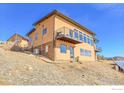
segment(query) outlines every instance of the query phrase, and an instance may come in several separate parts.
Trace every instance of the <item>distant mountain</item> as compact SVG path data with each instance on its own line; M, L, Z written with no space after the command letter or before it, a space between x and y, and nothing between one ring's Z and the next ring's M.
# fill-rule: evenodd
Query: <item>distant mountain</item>
M112 58L115 60L120 61L124 61L124 57L121 56L117 56Z

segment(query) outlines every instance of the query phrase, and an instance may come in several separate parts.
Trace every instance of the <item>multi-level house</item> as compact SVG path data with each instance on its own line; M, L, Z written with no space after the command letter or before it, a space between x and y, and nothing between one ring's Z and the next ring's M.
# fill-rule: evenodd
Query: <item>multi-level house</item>
M50 13L32 25L36 26L27 34L28 36L31 40L33 44L33 49L39 49L40 53L45 56L52 60L57 61L68 61L74 59L78 57L80 61L95 61L96 59L96 52L100 51L97 48L96 50L96 46L94 42L95 38L94 40L95 33L91 31L85 27L76 22L70 18L61 13L56 10L54 10L54 11Z

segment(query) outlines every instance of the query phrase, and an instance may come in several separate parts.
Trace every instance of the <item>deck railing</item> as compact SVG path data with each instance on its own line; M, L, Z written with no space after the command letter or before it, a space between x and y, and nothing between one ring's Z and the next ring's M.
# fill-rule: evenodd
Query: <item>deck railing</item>
M98 47L96 47L95 50L97 52L101 52L102 50L102 48Z
M70 38L74 43L81 43L82 42L79 38L79 31L75 31L73 30L66 27L63 27L57 30L57 34L56 38L59 39L66 38L67 42L69 40L70 42ZM77 37L75 37L75 32L77 33Z

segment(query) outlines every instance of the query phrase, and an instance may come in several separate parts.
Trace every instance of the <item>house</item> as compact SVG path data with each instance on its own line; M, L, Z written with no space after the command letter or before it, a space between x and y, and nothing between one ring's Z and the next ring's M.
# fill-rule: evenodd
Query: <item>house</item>
M7 42L12 43L14 43L14 45L11 50L24 50L28 47L29 43L29 40L26 38L16 33L8 39Z
M95 33L91 31L85 27L76 22L70 18L68 17L56 10L55 10L50 13L32 25L36 26L31 31L27 33L27 35L30 39L31 40L33 45L33 49L36 50L36 49L40 51L40 54L54 61L68 61L76 59L74 58L79 58L80 61L95 61L96 59L96 52L99 52L99 49L97 49L95 43L94 43L96 39L95 38Z

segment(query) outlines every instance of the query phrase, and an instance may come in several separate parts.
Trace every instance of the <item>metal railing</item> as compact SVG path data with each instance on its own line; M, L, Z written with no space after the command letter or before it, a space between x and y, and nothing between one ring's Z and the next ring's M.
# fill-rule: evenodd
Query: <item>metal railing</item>
M98 52L101 52L102 50L102 48L101 47L97 47L94 49Z
M57 38L66 37L70 38L71 39L76 40L80 42L82 42L79 38L79 31L77 31L78 33L78 38L75 38L74 33L77 32L71 29L66 27L63 27L57 30ZM70 36L70 34L71 34L71 35Z

